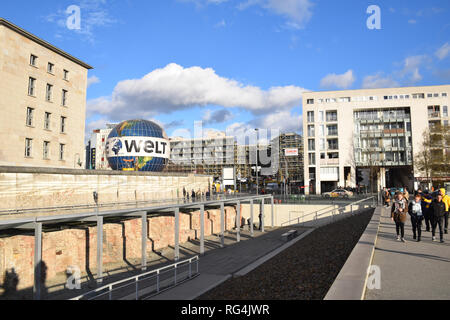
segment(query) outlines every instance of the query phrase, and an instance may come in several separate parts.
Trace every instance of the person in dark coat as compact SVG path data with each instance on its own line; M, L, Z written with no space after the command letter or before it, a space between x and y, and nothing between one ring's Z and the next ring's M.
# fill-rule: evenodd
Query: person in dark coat
M430 224L431 226L431 214L432 216L431 209L432 197L428 191L429 190L425 190L425 191L422 195L422 210L424 217L426 229L427 232L431 231Z
M195 191L193 190L192 189L191 195L192 201L195 201L196 195Z
M437 225L438 227L439 225L440 238L440 242L443 243L444 242L443 235L443 225L445 213L446 209L445 204L442 200L442 194L438 194L436 200L433 201L431 205L432 223L432 241L436 241L435 233Z
M420 194L417 193L414 197L414 200L410 202L408 208L408 212L411 218L412 227L413 231L413 237L414 241L417 237L417 242L421 242L421 232L422 222L424 217L423 216L421 198Z
M398 241L406 242L404 235L404 228L407 217L408 203L404 197L402 192L396 192L396 199L393 204L391 210L391 219L395 222L396 226L397 240Z

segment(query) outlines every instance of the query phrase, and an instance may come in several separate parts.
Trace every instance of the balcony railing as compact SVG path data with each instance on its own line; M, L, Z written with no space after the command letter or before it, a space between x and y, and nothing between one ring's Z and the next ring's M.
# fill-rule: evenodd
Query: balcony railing
M320 160L320 164L321 166L334 165L339 165L339 159L322 159Z
M434 112L428 112L428 117L431 118L439 118L440 116L440 112L438 111Z

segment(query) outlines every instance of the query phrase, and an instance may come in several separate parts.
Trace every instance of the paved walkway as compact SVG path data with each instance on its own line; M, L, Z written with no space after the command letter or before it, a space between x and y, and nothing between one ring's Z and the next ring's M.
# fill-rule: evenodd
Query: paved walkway
M366 290L365 300L407 300L450 299L450 236L444 235L445 243L431 242L431 232L422 232L422 241L418 243L413 238L411 223L409 217L405 227L405 235L406 243L396 241L395 223L390 218L390 209L384 208L382 212L379 231L372 265L380 266L381 276L381 289ZM437 231L437 239L439 235Z
M152 300L192 300L220 284L231 277L237 272L248 266L260 258L282 246L287 243L281 239L281 235L287 231L297 229L299 236L310 229L294 226L284 228L278 228L268 232L255 238L249 238L248 231L243 231L240 236L246 240L223 248L209 251L204 256L200 257L199 270L200 275L192 280L178 286L152 298Z

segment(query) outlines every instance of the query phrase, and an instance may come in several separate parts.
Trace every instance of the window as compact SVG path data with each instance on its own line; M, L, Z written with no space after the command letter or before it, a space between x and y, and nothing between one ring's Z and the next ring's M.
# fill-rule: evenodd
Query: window
M33 126L34 109L29 107L28 106L27 110L26 125L29 126Z
M442 97L447 97L447 93L442 93Z
M64 69L63 72L63 80L67 80L68 82L68 79L69 71Z
M64 160L64 156L65 146L64 144L60 144L59 153L59 160Z
M319 111L319 120L320 122L324 122L324 111Z
M49 130L50 130L50 123L51 113L47 112L45 112L44 121L44 129Z
M50 142L46 141L44 141L43 146L43 159L49 159L49 150Z
M307 104L314 104L314 99L307 99Z
M323 160L327 157L326 156L325 153L320 153L320 159Z
M327 110L326 115L327 122L333 122L337 121L337 111L328 111Z
M36 67L37 61L37 59L38 57L32 54L31 53L30 60L30 65Z
M328 125L327 127L328 135L331 136L337 136L338 134L338 126L336 125Z
M308 151L315 151L315 140L313 139L308 139Z
M47 71L49 73L53 74L54 72L54 64L53 64L49 62L48 64Z
M448 117L448 107L447 106L443 106L443 115L444 117Z
M338 147L338 139L329 139L328 142L328 149L331 150L336 150L340 149Z
M32 139L28 138L26 138L25 141L25 157L31 157L32 155Z
M47 84L46 89L46 99L47 101L51 101L52 97L52 93L53 85L49 84Z
M313 123L314 121L314 111L309 111L308 110L307 115L308 122Z
M66 106L67 100L68 91L63 89L62 92L62 100L61 102L62 106Z
M439 97L439 94L438 93L434 93L433 97Z
M314 125L308 125L308 136L310 137L314 137L315 135L315 129Z
M432 98L433 95L430 93L428 95L427 93L427 98Z
M319 142L320 151L324 151L326 147L325 140L326 139L320 139Z
M35 89L36 79L35 79L31 77L29 78L28 95L33 96L35 96Z
M319 128L319 135L320 137L324 137L325 135L325 127L324 125L320 125Z
M309 161L309 165L314 165L316 164L315 157L315 153L309 153L308 155Z
M61 133L65 133L66 125L66 120L67 118L62 116L61 119Z

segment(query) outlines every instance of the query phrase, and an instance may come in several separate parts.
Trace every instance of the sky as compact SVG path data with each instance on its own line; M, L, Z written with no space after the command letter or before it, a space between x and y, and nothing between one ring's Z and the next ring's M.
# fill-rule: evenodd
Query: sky
M302 133L302 92L310 91L450 84L450 0L374 0L370 1L356 0L337 1L329 0L42 0L29 11L29 0L1 1L0 16L60 48L94 67L88 76L86 135L108 123L114 123L132 119L149 119L161 124L169 136L192 136L195 121L203 121L203 130L218 130L239 136L257 128ZM79 29L74 16L73 5L80 9ZM372 15L378 12L367 9L373 5L379 7L379 16ZM371 25L380 21L379 28L368 28L368 19Z

